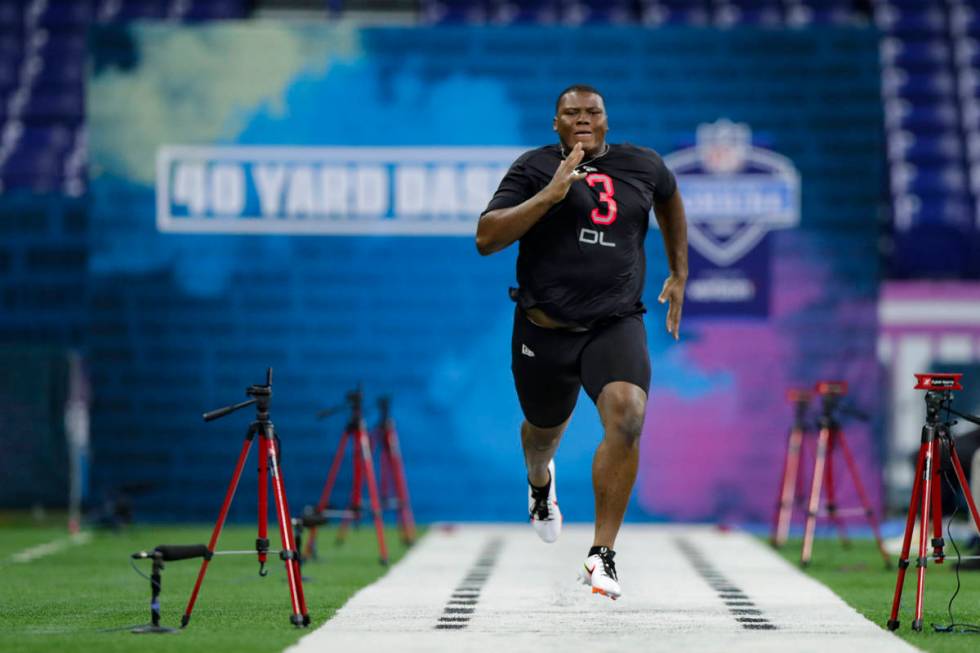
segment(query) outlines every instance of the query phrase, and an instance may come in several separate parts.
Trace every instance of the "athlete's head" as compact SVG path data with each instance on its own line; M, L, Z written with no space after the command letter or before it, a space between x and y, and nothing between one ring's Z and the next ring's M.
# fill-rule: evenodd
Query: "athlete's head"
M608 126L603 97L599 91L590 85L577 84L564 89L558 96L553 126L566 150L571 149L577 142L581 142L587 156L595 155L601 151L605 144L605 137L608 130Z

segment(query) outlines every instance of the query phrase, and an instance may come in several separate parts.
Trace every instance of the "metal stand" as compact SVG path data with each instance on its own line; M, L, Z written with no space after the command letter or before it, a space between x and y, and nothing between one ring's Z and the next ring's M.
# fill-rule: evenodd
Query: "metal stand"
M150 606L151 616L151 623L148 625L140 626L132 629L131 632L135 634L164 633L172 633L179 632L178 629L160 626L160 611L159 596L161 589L161 571L164 567L162 560L158 558L154 558L152 567L151 578L151 602Z
M980 535L980 514L969 490L964 471L952 440L950 429L955 422L949 418L950 413L980 425L980 419L952 410L952 391L963 389L959 382L962 374L915 374L918 381L916 389L926 389L927 418L923 428L902 548L899 560L895 593L887 626L892 632L901 625L898 617L916 517L919 516L919 535L917 585L912 630L921 631L923 624L923 604L925 573L930 556L937 564L942 564L945 558L942 531L941 485L943 472L951 468L966 499L974 525ZM931 519L933 537L930 542L927 537ZM940 418L940 410L948 411L945 419ZM933 547L933 556L928 555L929 546Z
M819 382L816 387L816 393L821 396L822 406L810 495L808 503L801 560L801 566L807 566L811 561L816 522L818 517L827 517L834 523L845 546L850 545L841 516L863 515L871 528L886 566L890 568L890 558L884 547L878 523L860 478L859 471L850 450L837 416L838 411L844 410L839 401L848 389L845 382ZM834 477L834 453L840 448L862 506L853 508L841 508L836 503L836 491ZM852 415L865 417L852 408L845 411ZM821 494L826 494L825 508L821 510Z
M299 555L293 539L292 525L281 472L279 457L279 439L269 418L271 395L272 371L269 367L265 385L253 385L245 390L249 400L204 414L205 421L212 421L252 404L256 404L256 419L249 427L207 548L208 552L213 555L219 537L240 479L245 462L255 435L259 436L258 501L258 536L256 543L260 577L267 574L265 567L269 550L269 541L267 535L268 511L268 478L271 474L273 493L282 548L279 554L285 565L292 609L290 620L297 627L309 626L310 621L304 596L299 564ZM182 627L187 626L210 560L209 554L204 559L181 623Z
M359 388L348 393L346 399L350 411L348 421L334 455L321 496L314 512L306 516L320 519L319 525L326 523L332 517L340 517L342 521L337 536L338 543L343 542L351 521L360 519L362 512L362 486L366 483L378 542L380 564L388 565L388 553L384 535L380 497L372 457L372 447L363 415L363 394ZM345 457L348 441L352 449L353 479L349 504L344 510L331 507L330 500L341 465ZM311 519L305 554L309 557L315 557L317 526ZM326 417L335 413L337 408L321 410L318 417Z
M134 559L153 559L151 577L151 601L150 605L151 617L151 624L132 628L131 632L135 634L155 634L180 632L176 629L160 626L160 607L159 598L162 588L162 579L161 572L164 568L164 561L173 561L198 557L208 558L211 554L204 545L159 545L152 552L141 551L130 555Z
M804 492L802 475L799 474L804 441L807 430L806 415L811 397L810 391L796 389L789 392L788 397L794 406L794 421L789 433L787 448L780 484L780 488L770 541L773 546L778 548L784 545L788 537L794 511L798 507L802 507L801 502Z

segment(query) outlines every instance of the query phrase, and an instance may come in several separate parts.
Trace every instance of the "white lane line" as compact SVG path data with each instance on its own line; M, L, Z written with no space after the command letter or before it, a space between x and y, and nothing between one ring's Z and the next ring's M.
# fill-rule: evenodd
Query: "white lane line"
M28 563L38 559L61 551L73 546L85 544L89 542L92 538L91 532L83 531L63 538L59 538L48 542L33 546L11 555L8 561L14 563Z
M616 559L624 594L617 602L593 594L575 578L591 542L592 528L568 524L558 543L543 545L527 525L467 525L452 529L433 528L388 575L356 594L332 619L288 649L288 653L316 653L329 650L360 651L514 653L518 651L559 652L583 650L628 653L655 650L739 653L801 651L883 653L917 650L857 613L828 589L805 575L750 536L702 527L628 524L619 535ZM461 582L493 540L500 540L499 553L462 629L435 628ZM772 629L747 629L731 598L721 594L718 587L735 586ZM686 542L704 562L700 572L692 563L692 556L679 547ZM710 577L722 577L725 582L712 585Z

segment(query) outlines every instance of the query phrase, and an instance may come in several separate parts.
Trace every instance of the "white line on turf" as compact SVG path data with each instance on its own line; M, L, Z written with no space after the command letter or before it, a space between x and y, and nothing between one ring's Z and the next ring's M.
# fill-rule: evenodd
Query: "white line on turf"
M75 545L87 544L92 538L91 532L83 531L63 538L59 538L48 542L33 546L11 555L9 561L13 563L28 563L32 561L61 551Z
M575 578L591 542L592 527L567 524L558 543L542 544L527 525L466 525L453 528L434 527L385 577L358 592L332 619L288 649L288 653L316 653L324 651L473 652L500 653L591 650L625 653L653 650L695 652L755 653L769 651L891 653L917 650L861 616L827 588L806 576L751 536L703 527L627 524L619 535L616 560L624 596L615 602L593 594ZM756 629L759 619L775 628ZM454 622L463 627L436 627Z

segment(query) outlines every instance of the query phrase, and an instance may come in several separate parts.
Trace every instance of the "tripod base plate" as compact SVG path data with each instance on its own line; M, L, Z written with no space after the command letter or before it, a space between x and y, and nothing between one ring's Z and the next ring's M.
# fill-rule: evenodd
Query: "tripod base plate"
M160 626L151 625L140 626L132 629L130 633L137 634L158 634L175 633L179 632L178 629Z

